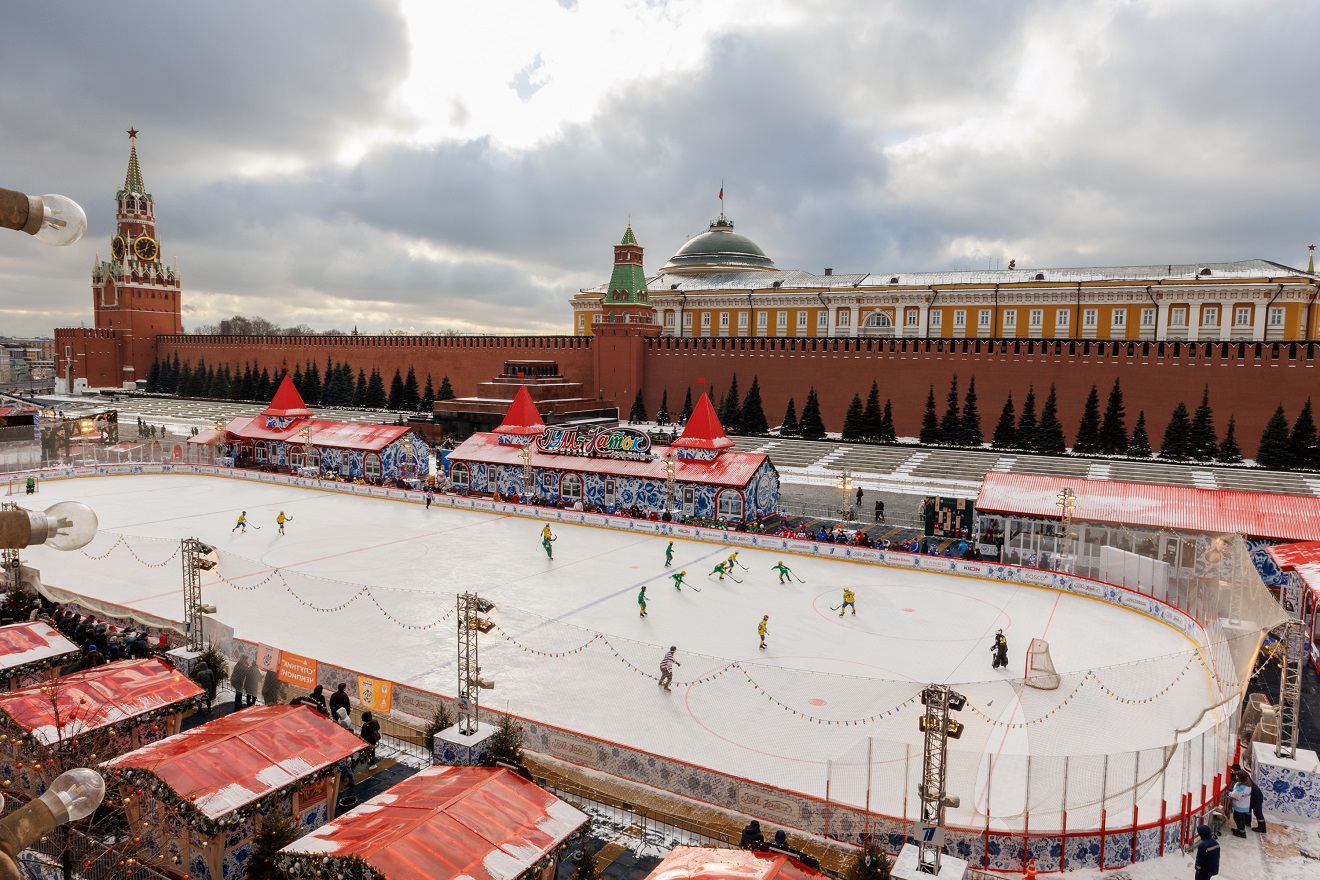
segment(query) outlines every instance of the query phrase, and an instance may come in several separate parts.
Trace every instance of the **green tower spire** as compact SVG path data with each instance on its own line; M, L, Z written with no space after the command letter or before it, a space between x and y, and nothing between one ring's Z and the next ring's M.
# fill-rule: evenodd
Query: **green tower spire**
M640 246L629 223L621 242L615 246L615 261L608 287L606 301L612 303L635 304L633 303L647 304L649 300L643 264L644 249Z
M136 149L137 129L131 129L127 131L130 136L131 148L124 189L125 192L134 192L146 195L146 189L143 180Z

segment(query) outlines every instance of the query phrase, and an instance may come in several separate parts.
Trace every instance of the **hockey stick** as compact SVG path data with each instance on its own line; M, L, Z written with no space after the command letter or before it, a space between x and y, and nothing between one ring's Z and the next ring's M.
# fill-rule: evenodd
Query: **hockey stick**
M699 593L703 590L691 583L684 582L689 588Z
M834 606L829 609L832 611L836 611L840 610L843 606L842 604L839 606Z
M260 526L253 524L247 524L252 528L258 530L262 529L261 528Z
M790 577L791 577L799 581L800 583L805 584L807 583L805 579L801 578L790 572Z
M735 576L731 573L728 573L728 577L733 580L737 583L741 584L743 581Z

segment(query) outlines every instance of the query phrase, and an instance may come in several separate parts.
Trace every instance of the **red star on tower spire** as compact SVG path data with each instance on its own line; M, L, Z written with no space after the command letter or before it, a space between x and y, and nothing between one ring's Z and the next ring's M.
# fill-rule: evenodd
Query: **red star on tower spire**
M127 132L131 139L135 139L138 135L138 131L134 128L130 128Z

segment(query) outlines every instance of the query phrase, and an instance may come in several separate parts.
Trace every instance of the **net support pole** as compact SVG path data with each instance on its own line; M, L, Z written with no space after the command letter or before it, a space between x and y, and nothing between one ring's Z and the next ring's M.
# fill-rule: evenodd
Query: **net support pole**
M1280 674L1280 702L1278 739L1274 755L1281 759L1293 759L1296 753L1298 734L1302 671L1307 649L1303 624L1300 620L1290 619L1280 627L1280 642L1283 652Z
M479 717L479 664L477 630L475 626L477 614L477 595L473 593L460 593L457 597L456 617L457 622L458 720L460 732L466 735L473 735L478 731Z

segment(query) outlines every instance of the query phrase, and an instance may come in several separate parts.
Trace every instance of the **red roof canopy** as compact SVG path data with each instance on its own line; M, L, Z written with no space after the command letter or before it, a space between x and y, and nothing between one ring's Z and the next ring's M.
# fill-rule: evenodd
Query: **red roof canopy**
M825 875L802 864L790 856L775 853L693 847L676 847L648 876L647 880L822 880Z
M665 481L664 460L668 447L653 447L651 451L655 458L650 461L635 461L581 456L548 454L537 450L534 444L530 447L530 465L539 469L608 474ZM679 483L699 483L742 488L749 482L766 459L764 454L729 451L712 460L676 459L674 478ZM521 446L499 443L497 435L477 432L449 454L448 462L481 462L522 467Z
M1282 570L1296 573L1316 596L1320 598L1320 541L1305 542L1269 547L1268 551L1278 564Z
M311 417L313 414L306 406L290 377L286 374L283 378L276 392L267 408L262 411L261 416L294 417Z
M263 416L233 418L225 427L227 439L272 440L302 444L302 429L310 428L309 442L316 447L360 450L377 453L411 430L407 426L331 421L314 419L297 421L282 429L266 427Z
M526 386L520 386L502 422L495 430L496 434L527 435L541 434L546 426L529 393Z
M722 450L733 446L734 442L727 437L707 393L703 391L685 425L682 436L671 445L677 448L690 448Z
M588 821L587 815L505 768L433 766L422 771L286 847L282 852L361 858L390 880L452 880L511 880L526 871Z
M977 512L1014 514L1059 519L1058 494L1067 486L1077 496L1073 519L1215 534L1241 534L1248 537L1288 541L1320 541L1320 497L1082 479L1066 477L990 472L986 473L976 504Z
M207 817L214 820L367 748L366 742L305 705L273 705L255 707L229 715L143 747L106 763L107 767L141 768L155 774L182 798L189 801Z
M102 728L190 701L202 694L202 689L183 674L159 659L145 659L116 662L62 677L53 685L42 684L0 694L0 711L48 746L60 740L61 732L57 727L57 710L64 737Z
M0 671L64 655L77 653L80 649L45 621L35 621L0 627Z

